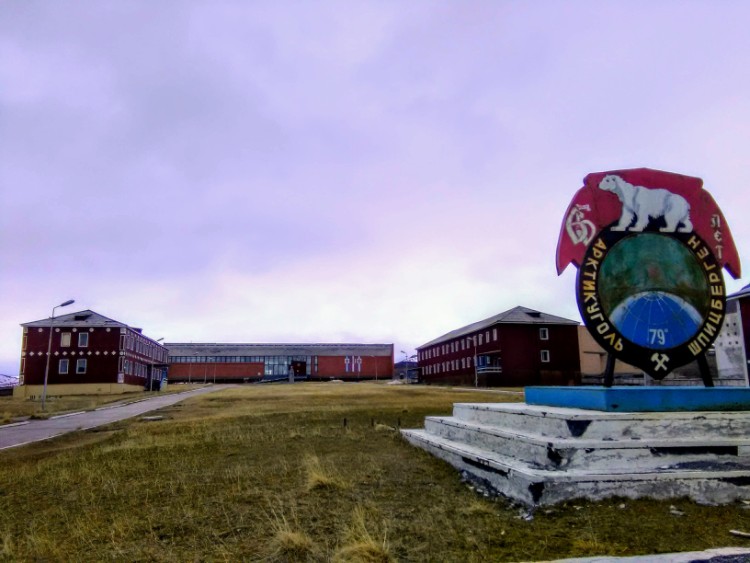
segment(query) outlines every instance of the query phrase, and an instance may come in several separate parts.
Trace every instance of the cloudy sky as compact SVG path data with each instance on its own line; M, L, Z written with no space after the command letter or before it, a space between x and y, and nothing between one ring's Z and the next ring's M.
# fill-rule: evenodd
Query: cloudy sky
M573 267L557 277L554 258L558 232L566 206L588 172L645 166L701 177L727 217L746 270L750 273L750 95L750 3L738 1L527 2L523 1L280 1L38 2L0 1L0 373L18 374L21 323L48 317L53 306L73 297L77 303L59 313L89 308L170 341L287 342L394 342L398 355L450 330L520 304L577 320ZM748 283L726 277L730 292Z

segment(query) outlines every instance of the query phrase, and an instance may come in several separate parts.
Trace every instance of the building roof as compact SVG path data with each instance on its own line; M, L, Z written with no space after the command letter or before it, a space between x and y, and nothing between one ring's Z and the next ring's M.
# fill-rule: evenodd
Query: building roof
M40 320L21 324L24 327L40 327L59 326L82 327L129 327L127 325L104 316L91 310L85 310L72 313L55 316L54 319L50 318Z
M85 310L77 312L55 316L54 319L50 318L20 324L24 327L48 327L51 325L57 327L65 327L88 328L98 327L119 328L128 328L140 334L142 334L142 329L131 326L107 317L91 310ZM155 342L161 346L161 343L153 339L143 335L146 338Z
M750 284L748 284L738 291L728 296L727 295L727 299L737 299L746 297L750 297Z
M300 344L269 343L261 344L245 343L164 343L171 357L182 356L280 356L284 355L295 356L315 355L320 356L345 356L349 355L368 356L380 356L393 357L393 344L319 343Z
M505 324L529 324L552 325L579 325L577 321L572 320L541 312L521 306L517 306L507 311L498 314L494 316L460 328L445 334L418 347L420 349L477 332L496 325Z

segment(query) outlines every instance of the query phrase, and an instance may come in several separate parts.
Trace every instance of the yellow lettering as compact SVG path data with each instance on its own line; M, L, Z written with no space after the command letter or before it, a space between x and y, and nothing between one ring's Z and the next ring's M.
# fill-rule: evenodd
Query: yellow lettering
M717 272L711 272L708 277L709 281L709 283L714 284L719 284L721 280Z
M609 331L610 327L608 323L607 322L603 322L598 325L597 326L597 330L599 334L603 334Z
M711 308L714 309L719 310L723 310L723 301L719 299L712 299L711 302Z
M582 290L585 292L595 292L596 290L596 286L594 281L590 280L583 280L583 286Z
M690 351L694 356L698 356L702 351L702 350L699 344L695 341L692 341L688 346L688 347Z
M701 260L708 256L709 252L708 248L704 246L701 249L696 252L696 256Z
M711 294L714 295L723 295L723 287L720 285L714 285L712 286L711 287Z
M700 240L694 235L688 240L687 244L692 247L695 251L700 245Z

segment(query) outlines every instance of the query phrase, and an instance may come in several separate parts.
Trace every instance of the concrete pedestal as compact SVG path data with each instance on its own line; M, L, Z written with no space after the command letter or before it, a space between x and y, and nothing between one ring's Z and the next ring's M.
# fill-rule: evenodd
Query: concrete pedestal
M496 403L482 404L456 403L451 417L427 417L424 430L403 430L402 434L409 442L434 454L494 491L530 506L549 505L576 498L596 500L614 496L632 498L646 497L660 499L686 496L705 504L725 504L740 499L750 499L750 412L612 412L519 403Z

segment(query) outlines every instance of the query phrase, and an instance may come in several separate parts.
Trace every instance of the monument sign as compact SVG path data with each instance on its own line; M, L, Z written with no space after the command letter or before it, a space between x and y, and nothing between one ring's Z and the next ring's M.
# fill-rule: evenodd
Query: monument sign
M739 257L723 214L709 193L703 189L701 179L648 169L630 169L589 174L568 207L559 236L557 252L558 275L572 262L577 268L577 302L583 321L595 339L610 354L604 386L611 386L615 357L636 366L656 379L662 379L675 368L697 359L706 386L713 386L704 354L718 335L724 319L726 293L721 271L724 267L736 279L740 274Z

